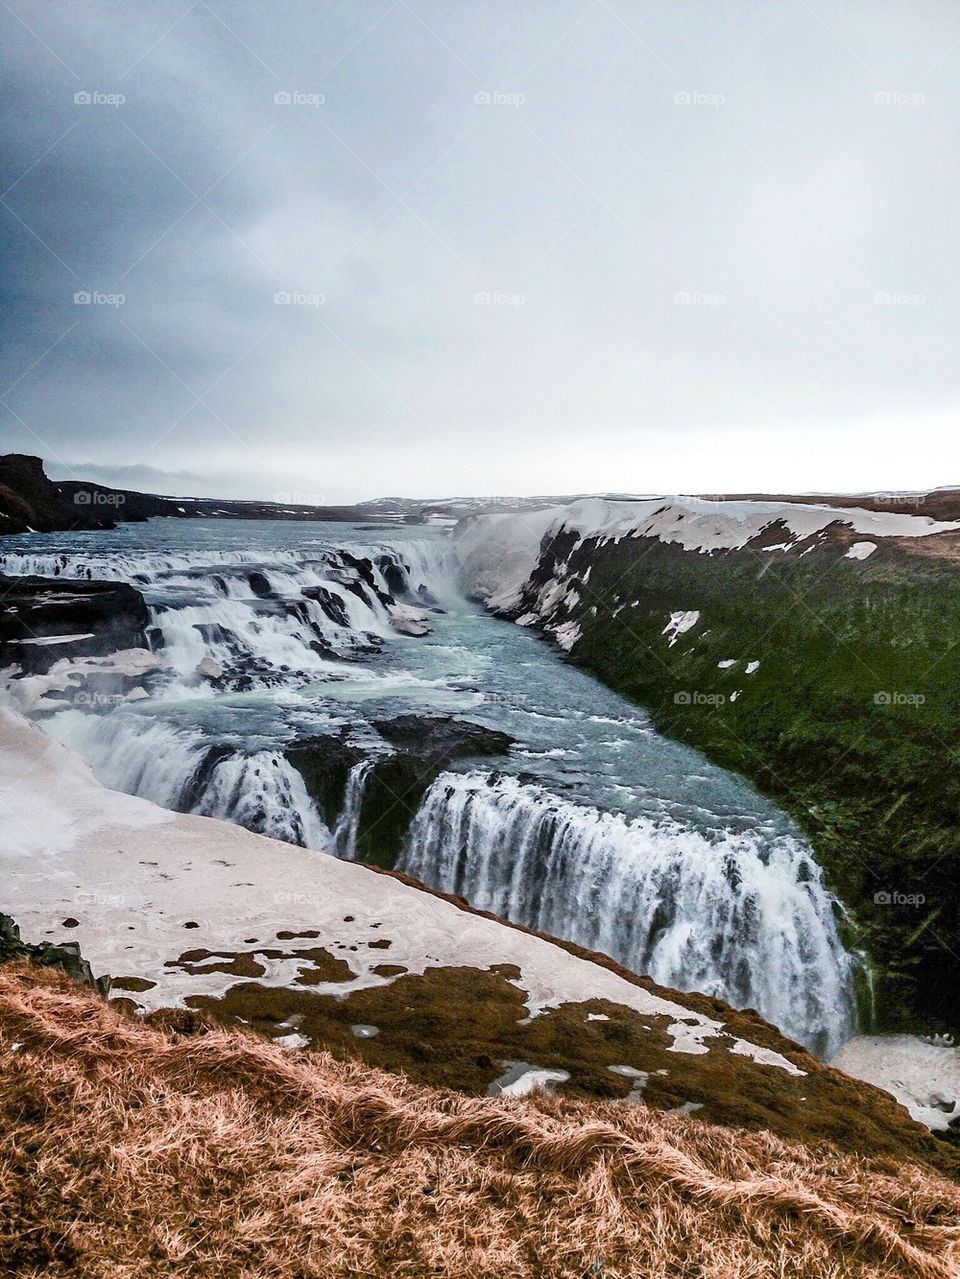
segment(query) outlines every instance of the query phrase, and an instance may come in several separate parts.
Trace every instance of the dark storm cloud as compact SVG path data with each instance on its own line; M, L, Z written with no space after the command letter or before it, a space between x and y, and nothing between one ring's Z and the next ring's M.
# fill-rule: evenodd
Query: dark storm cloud
M0 224L5 262L2 445L44 454L54 469L124 483L250 495L309 490L335 500L392 492L916 485L956 480L956 152L960 12L942 3L829 6L825 3L468 3L199 0L58 4L13 0L0 13L7 71L2 113L7 159Z

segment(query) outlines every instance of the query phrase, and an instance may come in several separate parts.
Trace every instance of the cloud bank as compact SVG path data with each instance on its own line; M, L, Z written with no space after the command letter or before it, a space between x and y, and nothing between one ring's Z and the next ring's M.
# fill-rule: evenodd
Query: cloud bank
M117 484L267 498L279 491L313 491L333 502L396 494L908 487L958 482L957 149L960 11L943 4L744 3L490 2L239 0L103 0L71 6L13 0L0 11L8 76L1 116L8 158L0 214L5 260L1 446L44 455L54 475L83 474Z

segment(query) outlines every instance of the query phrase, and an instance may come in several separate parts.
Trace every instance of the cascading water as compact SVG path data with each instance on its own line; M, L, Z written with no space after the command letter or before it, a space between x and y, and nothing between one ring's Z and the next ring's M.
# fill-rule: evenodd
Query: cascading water
M363 759L354 764L348 775L342 811L333 835L333 847L338 857L348 860L353 860L356 854L356 844L366 781L375 761L371 759Z
M806 846L789 835L761 844L752 836L718 832L715 838L676 822L625 818L562 800L509 776L443 773L433 784L412 825L402 866L406 873L500 915L602 952L668 986L720 996L740 1007L754 1007L789 1034L829 1057L852 1032L851 962L839 938L832 899Z
M740 1006L754 1006L793 1037L830 1055L853 1028L853 960L839 940L834 904L808 847L780 814L737 779L658 735L645 714L566 663L528 632L485 615L456 594L447 571L448 541L437 533L359 529L160 522L114 534L35 536L6 542L0 572L129 581L141 589L151 614L151 646L164 663L145 701L115 704L69 705L44 719L45 730L84 754L104 783L175 809L220 817L287 841L353 859L374 759L390 749L375 723L400 714L472 717L517 741L492 774L445 772L426 793L409 833L402 869L440 889L463 894L476 905L600 950L670 986L707 991ZM327 734L362 753L349 772L341 813L328 827L284 751L287 744ZM412 607L431 610L439 601L445 612L427 614L433 635L408 626Z
M203 815L227 819L258 833L305 847L322 849L331 847L331 837L307 791L302 777L280 753L273 751L263 751L247 756L234 754L214 766L207 785L194 810Z
M115 789L153 800L166 808L229 820L258 833L317 850L333 850L334 840L307 791L301 775L279 751L264 750L251 753L211 745L200 731L178 729L166 722L123 709L109 715L90 715L72 708L54 716L44 725L49 735L78 751L90 762L101 781Z
M76 579L129 581L141 590L150 610L150 640L180 681L195 681L201 662L224 681L237 687L274 686L300 675L325 674L332 662L374 651L394 632L394 619L404 606L433 603L427 582L438 580L446 548L408 543L401 549L386 547L323 547L312 552L276 551L260 556L229 550L124 552L46 553L19 551L0 554L0 572Z

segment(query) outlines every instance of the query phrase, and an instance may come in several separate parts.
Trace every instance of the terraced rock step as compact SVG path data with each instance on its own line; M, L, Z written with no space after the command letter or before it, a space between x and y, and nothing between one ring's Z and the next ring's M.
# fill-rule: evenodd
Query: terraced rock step
M286 758L302 775L308 791L331 829L338 819L354 822L350 855L368 863L390 869L397 864L410 825L428 788L445 769L458 760L505 755L513 741L506 733L457 719L407 714L370 723L394 751L372 759L363 774L362 786L352 798L356 811L347 813L351 770L363 765L364 755L341 735L302 739L286 749Z

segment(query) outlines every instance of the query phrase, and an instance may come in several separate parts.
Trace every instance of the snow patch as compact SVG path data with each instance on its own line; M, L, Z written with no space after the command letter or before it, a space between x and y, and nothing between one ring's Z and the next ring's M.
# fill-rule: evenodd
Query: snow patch
M850 1040L831 1062L834 1067L887 1091L908 1110L913 1118L934 1130L945 1131L953 1119L960 1117L960 1048L946 1042L903 1034L858 1036Z
M24 638L11 640L9 642L15 644L37 646L51 646L69 643L73 643L89 639L94 637L94 633L83 633L85 634L63 635L33 638L28 639Z
M700 619L700 612L696 610L672 612L667 624L660 634L668 636L668 646L673 646L681 636L694 627Z
M866 541L859 541L854 543L846 553L844 557L856 560L864 560L870 556L877 548L877 543Z
M568 621L551 629L557 643L565 652L569 652L582 636L581 628L575 621Z

